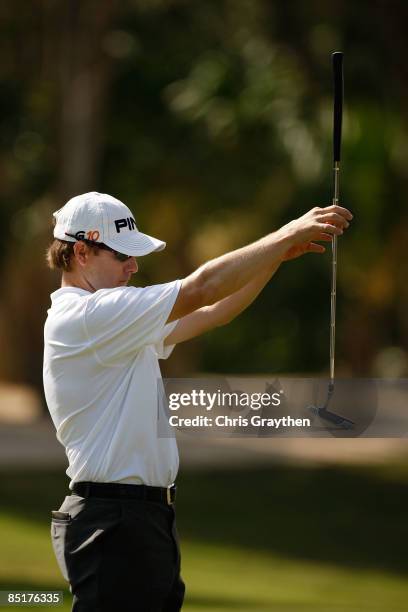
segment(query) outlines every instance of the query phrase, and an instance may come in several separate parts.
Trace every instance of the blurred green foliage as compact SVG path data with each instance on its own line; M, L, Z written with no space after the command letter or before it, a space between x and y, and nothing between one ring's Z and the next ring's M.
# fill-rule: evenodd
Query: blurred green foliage
M134 211L139 227L168 241L167 252L142 260L140 282L153 283L184 276L206 259L255 239L314 206L331 202L331 136L332 82L330 53L337 48L345 52L345 108L340 199L355 213L354 225L339 244L337 356L341 374L401 376L408 375L407 260L408 221L405 202L408 150L408 113L404 104L408 79L405 58L408 6L403 2L335 2L296 0L222 0L193 3L184 0L64 1L38 3L28 0L23 4L5 3L0 9L0 180L1 266L0 330L5 346L0 362L0 376L41 385L42 327L51 292L57 285L59 277L44 270L43 252L51 236L51 213L74 194L90 190L107 191L127 202ZM187 375L199 370L223 372L313 372L327 369L330 286L330 251L324 256L311 255L284 265L254 305L232 324L179 348L165 368L173 375Z

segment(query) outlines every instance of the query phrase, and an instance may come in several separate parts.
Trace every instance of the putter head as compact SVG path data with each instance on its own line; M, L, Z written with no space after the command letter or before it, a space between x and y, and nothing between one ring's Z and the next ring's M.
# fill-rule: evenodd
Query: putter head
M344 429L352 429L355 425L355 423L349 419L346 418L329 411L324 407L320 408L314 405L312 405L307 408L312 414L330 422L335 424Z
M344 429L352 429L355 425L355 423L349 419L341 416L328 410L324 407L317 409L317 414L321 419L326 420L330 422L335 424Z

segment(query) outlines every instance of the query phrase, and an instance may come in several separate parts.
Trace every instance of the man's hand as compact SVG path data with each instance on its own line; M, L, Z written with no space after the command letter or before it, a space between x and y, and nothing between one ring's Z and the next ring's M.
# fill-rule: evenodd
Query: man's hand
M333 235L341 235L345 229L349 228L349 222L353 217L352 213L345 208L336 205L332 205L324 208L315 207L299 218L282 227L279 232L288 237L291 243L291 247L287 251L284 256L284 260L291 259L307 252L324 252L324 247L320 247L313 241L330 241Z

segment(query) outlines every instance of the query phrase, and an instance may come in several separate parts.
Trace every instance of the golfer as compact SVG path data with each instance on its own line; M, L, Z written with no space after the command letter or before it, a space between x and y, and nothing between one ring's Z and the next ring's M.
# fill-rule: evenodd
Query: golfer
M62 574L69 583L75 612L175 612L181 609L185 590L180 574L180 556L174 509L178 456L175 438L158 438L157 431L158 416L164 408L158 404L157 386L160 375L158 360L167 358L175 345L231 321L253 301L283 261L295 258L307 252L322 253L325 249L317 241L330 241L332 236L342 234L353 215L341 206L315 207L304 215L253 243L209 261L183 279L142 288L127 285L138 269L137 258L164 249L165 243L139 231L132 213L126 205L109 195L92 192L74 197L55 213L54 240L47 252L48 266L62 272L61 288L52 293L44 333L45 344L43 377L46 400L59 440L66 450L71 493L52 514L51 531L53 546Z

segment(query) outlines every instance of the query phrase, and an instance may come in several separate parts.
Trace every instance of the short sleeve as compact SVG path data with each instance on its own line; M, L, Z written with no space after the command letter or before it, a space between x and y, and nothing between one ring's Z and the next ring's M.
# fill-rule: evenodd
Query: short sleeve
M170 355L176 345L171 345L165 346L164 342L167 337L174 329L178 325L179 320L177 320L172 322L165 325L163 332L163 336L159 343L154 344L154 349L159 360L160 359L167 359Z
M166 332L166 322L176 300L181 284L181 279L172 282L143 288L129 287L120 287L99 290L92 294L88 299L84 317L84 328L90 344L99 361L106 365L120 363L132 356L147 345L156 345L161 343L171 330Z

